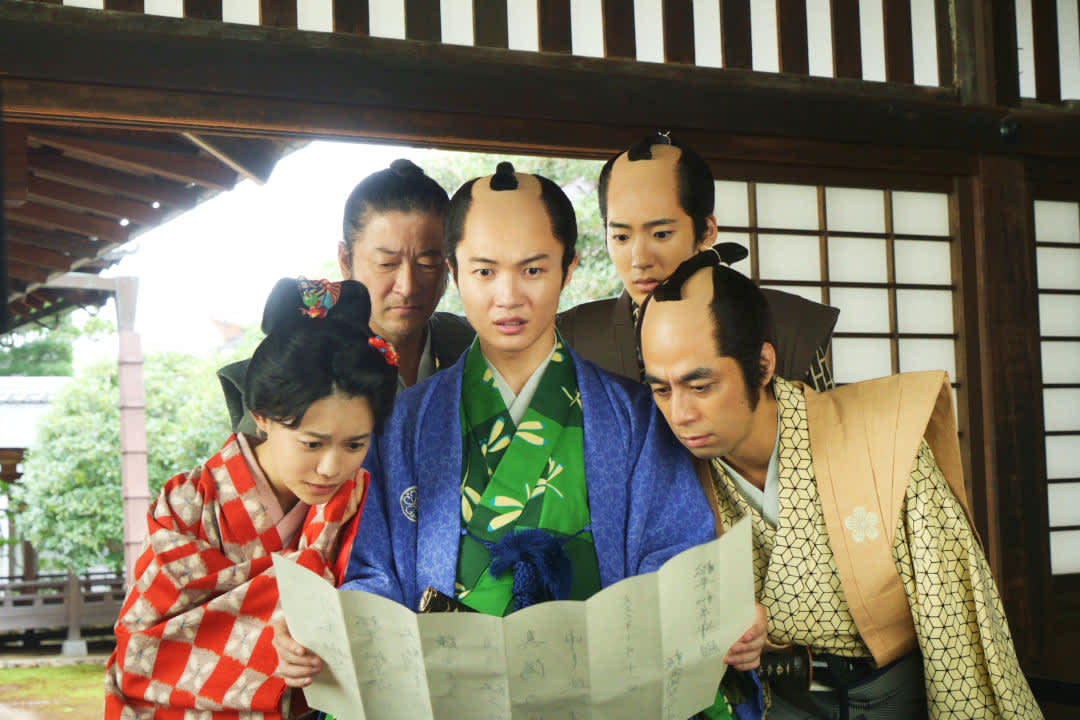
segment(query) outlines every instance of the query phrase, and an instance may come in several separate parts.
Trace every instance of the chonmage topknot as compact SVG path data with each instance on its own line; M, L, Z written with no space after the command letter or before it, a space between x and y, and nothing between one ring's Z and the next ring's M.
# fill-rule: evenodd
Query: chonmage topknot
M497 165L495 174L491 177L490 186L491 189L497 191L517 189L518 183L512 163L506 161L502 161Z

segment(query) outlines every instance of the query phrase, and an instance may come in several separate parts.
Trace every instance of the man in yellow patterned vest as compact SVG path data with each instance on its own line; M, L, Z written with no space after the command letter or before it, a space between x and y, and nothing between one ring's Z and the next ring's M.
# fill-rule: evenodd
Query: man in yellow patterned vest
M756 595L769 612L769 643L776 649L793 646L812 656L813 686L773 683L768 718L1042 718L1017 660L1002 605L967 510L949 381L944 372L912 373L849 385L822 394L774 375L775 361L768 307L756 285L706 250L683 263L643 304L639 328L646 382L674 433L708 470L701 475L721 532L745 515L752 516Z

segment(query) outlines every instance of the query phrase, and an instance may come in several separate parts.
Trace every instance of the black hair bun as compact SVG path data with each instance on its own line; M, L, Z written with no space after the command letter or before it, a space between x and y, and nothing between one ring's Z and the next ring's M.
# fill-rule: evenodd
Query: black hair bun
M518 183L512 163L505 161L497 163L496 171L490 181L490 188L495 191L514 190L518 188Z
M302 301L298 283L295 278L281 278L274 286L265 304L261 324L262 332L268 335L274 331L290 324L295 324L301 316Z
M369 294L366 288L362 283L351 280L345 280L340 282L340 294L337 301L329 311L327 317L350 326L359 334L371 335L369 327L371 311L371 303Z
M388 168L403 178L414 176L423 176L424 172L421 168L411 161L403 158L399 158L394 160Z
M275 284L264 307L261 328L265 334L293 326L305 320L320 322L321 318L309 315L305 310L304 298L301 288L301 280L293 278L282 278ZM356 281L346 280L339 283L331 283L332 304L326 312L325 317L347 324L358 332L371 333L368 329L371 311L370 297L365 286ZM326 281L302 281L307 285Z

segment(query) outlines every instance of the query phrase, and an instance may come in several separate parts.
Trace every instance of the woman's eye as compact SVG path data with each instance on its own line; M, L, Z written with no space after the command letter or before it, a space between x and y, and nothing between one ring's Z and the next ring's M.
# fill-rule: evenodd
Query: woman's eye
M302 443L307 449L312 450L318 449L321 445L321 441L303 441Z

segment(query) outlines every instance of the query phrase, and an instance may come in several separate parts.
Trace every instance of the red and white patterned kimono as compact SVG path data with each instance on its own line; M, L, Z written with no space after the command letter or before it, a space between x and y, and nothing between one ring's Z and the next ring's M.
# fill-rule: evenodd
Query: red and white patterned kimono
M105 719L196 720L286 718L303 703L299 695L286 694L284 681L272 675L278 663L270 624L283 618L270 554L282 554L334 582L339 536L355 532L354 519L362 505L368 478L363 469L325 504L311 507L299 501L287 514L283 513L249 446L246 435L232 435L217 454L189 474L180 474L167 482L148 512L148 543L135 568L135 582L125 602L115 628L117 645L106 667Z

